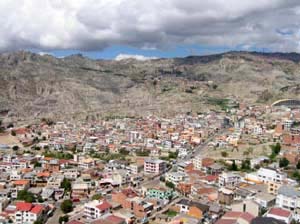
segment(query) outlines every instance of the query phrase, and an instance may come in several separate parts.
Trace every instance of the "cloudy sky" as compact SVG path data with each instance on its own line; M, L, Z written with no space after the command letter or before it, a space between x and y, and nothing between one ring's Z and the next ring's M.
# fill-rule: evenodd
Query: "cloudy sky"
M143 59L149 57L171 57L207 54L232 50L254 50L265 51L300 52L300 0L295 0L0 0L0 52L13 51L23 49L38 52L46 52L60 56L79 52L94 58L118 58L134 56Z

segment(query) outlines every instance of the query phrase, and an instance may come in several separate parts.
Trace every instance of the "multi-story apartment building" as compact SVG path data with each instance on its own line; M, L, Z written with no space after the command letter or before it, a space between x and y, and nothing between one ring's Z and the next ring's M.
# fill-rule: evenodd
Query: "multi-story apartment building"
M267 183L268 189L268 193L275 195L277 195L279 188L283 185L280 183L273 182L269 182Z
M87 219L91 220L98 219L109 212L112 207L113 206L106 201L101 201L95 200L84 204L84 215Z
M238 174L234 173L233 173L224 172L219 175L219 186L222 187L227 187L225 186L232 187L236 186L241 182L241 178Z
M157 174L164 173L166 170L166 162L162 160L156 159L147 158L144 162L144 172L148 173L152 173Z
M278 207L285 208L289 209L294 210L297 208L300 208L300 191L295 189L294 187L286 186L281 186L278 191L278 193L276 199L276 204Z
M260 168L257 172L258 179L264 183L274 182L277 183L281 183L287 178L287 174L282 172L277 171L276 169L270 168Z
M14 223L18 224L22 224L26 223L27 224L31 224L35 223L35 222L43 219L43 215L45 210L47 210L41 205L35 205L31 203L23 202L17 202L16 205L16 211L14 216L15 220Z
M184 181L184 180L186 176L186 174L182 172L169 172L167 173L166 174L166 181L171 182L176 185L181 182Z

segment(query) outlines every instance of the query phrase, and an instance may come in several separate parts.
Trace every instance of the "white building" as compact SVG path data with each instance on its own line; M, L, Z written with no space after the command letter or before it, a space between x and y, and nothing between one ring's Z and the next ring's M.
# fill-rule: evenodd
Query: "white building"
M295 189L294 187L284 185L279 188L278 193L276 199L276 204L278 207L290 209L295 210L293 209L300 208L300 191Z
M87 219L92 220L101 218L104 215L109 213L112 207L108 202L104 201L92 200L94 201L89 202L84 204L84 215Z
M281 183L285 180L287 179L287 174L285 173L280 172L275 169L269 168L260 168L257 172L258 179L264 183L274 182L277 183Z
M80 174L80 172L76 169L65 169L63 172L64 177L68 179L74 180L78 178Z
M19 224L33 224L37 221L42 219L43 214L43 210L46 209L41 205L35 205L31 203L21 202L17 202L16 205L16 211L14 216L15 220L14 223Z
M186 148L179 148L178 153L178 157L184 157L188 155L188 149Z
M185 177L186 177L185 173L181 172L168 172L167 174L166 172L166 176L165 180L169 182L171 182L176 185L181 182L184 181Z
M253 130L253 134L258 135L262 135L264 131L263 127L260 125L256 125L255 127L254 125L252 132Z
M196 157L192 159L193 164L194 168L194 169L199 170L201 170L202 166L202 159L204 159L200 156L196 156Z
M134 164L130 164L129 169L130 173L131 173L135 175L136 175L142 171L143 170L143 166L142 165Z
M131 131L129 135L130 141L132 143L139 141L142 139L142 134L140 132L136 131Z
M294 122L292 121L294 120L286 120L283 122L284 128L284 130L290 130Z
M241 182L241 178L238 174L234 173L233 173L224 172L219 175L219 187L225 187L227 186L232 187L236 186Z
M144 172L148 173L152 173L157 174L164 173L166 170L166 162L162 160L156 159L155 159L148 158L144 160Z

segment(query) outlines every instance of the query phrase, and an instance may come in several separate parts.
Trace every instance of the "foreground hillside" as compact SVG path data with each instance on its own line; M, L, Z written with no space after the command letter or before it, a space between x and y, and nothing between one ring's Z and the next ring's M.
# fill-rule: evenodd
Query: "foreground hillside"
M248 102L261 103L268 103L280 98L289 97L297 97L300 92L300 80L299 67L300 55L295 53L287 54L280 53L268 54L241 52L232 52L224 54L205 56L193 56L185 58L169 59L161 59L145 61L127 60L116 61L112 60L91 60L80 55L75 55L59 59L48 55L40 55L22 51L22 52L0 54L0 107L2 116L7 120L33 120L45 117L85 119L89 117L117 115L145 115L150 113L163 114L168 114L192 111L199 112L211 107L218 107L218 103L211 103L228 98L234 98Z

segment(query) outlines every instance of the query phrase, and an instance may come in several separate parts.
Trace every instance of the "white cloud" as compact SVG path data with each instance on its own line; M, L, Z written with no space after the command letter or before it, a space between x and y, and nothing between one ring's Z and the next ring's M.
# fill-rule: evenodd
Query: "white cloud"
M42 56L46 55L50 55L53 56L53 54L48 52L44 52L42 51L37 53Z
M100 50L112 45L127 45L147 49L159 49L180 44L225 45L230 47L239 46L252 46L270 48L274 50L291 51L299 51L299 38L300 24L299 20L300 4L299 0L262 0L258 1L250 0L212 0L208 1L204 0L154 0L148 1L134 0L0 0L0 22L1 26L0 33L0 51L13 50L32 48L47 51L53 49ZM293 32L287 36L282 34L277 30L292 30Z
M138 55L124 54L120 54L116 56L115 60L120 61L120 60L133 59L141 61L143 61L157 59L157 57L147 57L143 55Z

